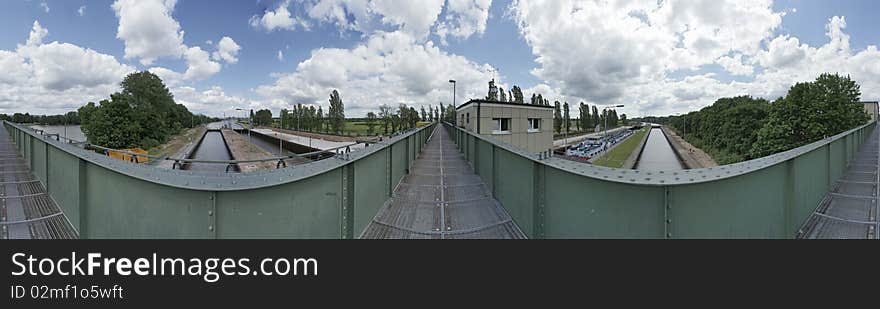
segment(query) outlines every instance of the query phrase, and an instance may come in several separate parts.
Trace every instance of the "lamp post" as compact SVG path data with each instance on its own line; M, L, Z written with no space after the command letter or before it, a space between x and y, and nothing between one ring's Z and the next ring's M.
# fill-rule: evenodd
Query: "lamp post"
M248 141L251 142L252 142L250 132L252 128L251 119L249 119L250 128L249 128L242 126L243 128L247 130L248 134ZM240 108L236 108L237 111L242 111L247 114L247 110ZM245 118L247 118L246 116Z
M449 83L451 83L453 87L453 108L455 108L456 102L456 80L451 79L450 78ZM453 124L456 120L457 122L456 115L453 115ZM440 107L441 109L443 108L442 103Z
M614 108L621 108L625 106L623 105L607 105L603 107L604 120L603 135L603 139L607 139L607 122L609 114L605 112L606 110Z

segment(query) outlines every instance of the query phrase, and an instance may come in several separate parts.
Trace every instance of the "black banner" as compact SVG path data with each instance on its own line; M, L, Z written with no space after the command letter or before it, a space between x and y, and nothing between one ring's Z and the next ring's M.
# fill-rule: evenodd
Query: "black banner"
M2 269L8 304L45 306L77 304L118 306L123 305L205 305L312 304L326 306L346 304L373 307L391 305L407 307L455 299L481 300L493 304L516 302L520 297L539 298L560 293L568 297L585 297L584 301L616 294L630 295L666 291L674 293L703 291L713 293L744 289L757 293L789 288L797 289L808 282L835 282L834 286L823 286L826 291L838 288L870 288L847 279L862 276L876 278L877 270L857 261L862 257L876 257L880 247L872 242L858 241L823 242L789 241L412 241L269 240L79 240L75 241L2 241ZM629 297L618 300L625 302L651 300L639 297Z

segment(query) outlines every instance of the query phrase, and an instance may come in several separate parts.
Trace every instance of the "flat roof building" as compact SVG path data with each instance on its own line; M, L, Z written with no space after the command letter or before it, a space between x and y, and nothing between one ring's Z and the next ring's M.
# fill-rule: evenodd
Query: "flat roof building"
M864 105L865 111L870 117L871 121L875 121L876 122L880 113L880 106L878 106L878 101L863 101L862 104Z
M538 153L551 150L553 143L553 106L483 100L470 100L456 108L456 124L460 127L485 137L493 138L500 141L526 150L532 153Z

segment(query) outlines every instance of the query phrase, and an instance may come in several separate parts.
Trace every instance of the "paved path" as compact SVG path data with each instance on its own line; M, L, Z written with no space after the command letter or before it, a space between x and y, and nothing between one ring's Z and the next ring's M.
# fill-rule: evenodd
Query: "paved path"
M431 239L474 238L526 238L521 231L490 192L479 176L473 173L471 167L458 150L444 127L438 125L417 159L413 163L409 174L405 176L390 198L365 230L361 238L427 238Z
M862 146L844 174L822 201L817 210L813 213L799 233L798 238L865 239L879 239L880 229L880 221L878 221L878 191L880 187L878 171L880 167L878 156L880 141L877 134L880 128L876 128L869 138Z
M77 234L59 208L46 192L43 186L31 173L26 161L20 156L16 147L4 126L0 123L0 239L57 239L78 238Z

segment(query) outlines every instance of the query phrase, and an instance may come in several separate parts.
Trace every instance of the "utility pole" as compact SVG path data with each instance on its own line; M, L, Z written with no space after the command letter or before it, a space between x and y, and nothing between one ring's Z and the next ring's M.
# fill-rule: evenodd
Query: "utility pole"
M456 108L456 102L455 104L456 96L456 80L450 79L449 81L453 86L453 108ZM455 116L453 116L453 124L454 124L456 120L455 118L454 120ZM441 103L440 109L444 108Z
M611 113L606 113L606 110L614 108L621 108L625 106L623 105L607 105L603 107L604 121L603 135L603 139L607 139L607 123L608 117Z

